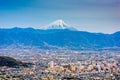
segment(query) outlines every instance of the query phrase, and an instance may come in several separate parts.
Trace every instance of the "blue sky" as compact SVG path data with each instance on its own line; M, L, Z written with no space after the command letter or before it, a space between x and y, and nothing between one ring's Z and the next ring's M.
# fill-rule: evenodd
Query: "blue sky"
M118 31L120 31L120 0L0 0L0 28L4 28L21 27L28 27L39 28L56 20L61 19L72 26L73 26L78 29L84 31L95 32L112 33Z

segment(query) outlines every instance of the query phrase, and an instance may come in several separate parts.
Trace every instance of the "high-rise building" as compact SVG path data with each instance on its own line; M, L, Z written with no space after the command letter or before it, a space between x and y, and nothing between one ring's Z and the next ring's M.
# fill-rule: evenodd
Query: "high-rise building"
M98 72L101 72L101 66L98 64L97 63Z
M50 68L54 68L55 63L53 62L55 61L51 61L48 63Z

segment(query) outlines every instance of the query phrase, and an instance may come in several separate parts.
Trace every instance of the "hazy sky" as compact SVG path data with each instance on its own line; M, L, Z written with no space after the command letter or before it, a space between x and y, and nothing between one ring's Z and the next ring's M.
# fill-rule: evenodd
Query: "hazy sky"
M81 30L92 32L97 32L112 33L118 31L120 31L120 0L0 0L0 28L4 28L19 27L28 27L39 28L56 20L61 19L72 26L73 26Z

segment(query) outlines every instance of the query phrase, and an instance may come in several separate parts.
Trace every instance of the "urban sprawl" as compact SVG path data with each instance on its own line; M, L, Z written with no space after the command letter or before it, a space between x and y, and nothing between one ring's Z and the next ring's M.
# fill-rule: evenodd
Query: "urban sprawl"
M33 49L35 48L29 49L16 49L18 48L13 49L9 48L3 49L4 48L0 49L0 55L12 57L25 63L30 63L32 64L27 67L15 67L15 68L3 66L0 67L0 80L120 80L120 51L110 50L80 50L82 51L74 50L61 49L59 50L51 50Z

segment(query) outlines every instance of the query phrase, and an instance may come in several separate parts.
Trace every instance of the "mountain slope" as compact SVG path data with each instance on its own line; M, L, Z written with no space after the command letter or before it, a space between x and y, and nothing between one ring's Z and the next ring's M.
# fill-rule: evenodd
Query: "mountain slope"
M72 27L69 27L71 26L67 24L62 20L57 20L53 22L45 26L44 25L42 29L46 30L51 29L65 29L74 30L78 30Z
M10 67L23 66L28 66L26 64L16 60L13 58L5 56L0 56L0 66L6 66Z
M0 46L6 45L7 46L13 44L20 44L32 46L39 46L43 48L49 45L54 46L63 47L67 47L71 49L75 49L88 48L100 48L109 47L113 47L115 46L120 47L120 32L117 32L113 34L108 34L96 33L92 33L81 31L73 31L66 29L57 29L41 30L29 28L21 29L23 28L14 28L10 29L0 29Z

